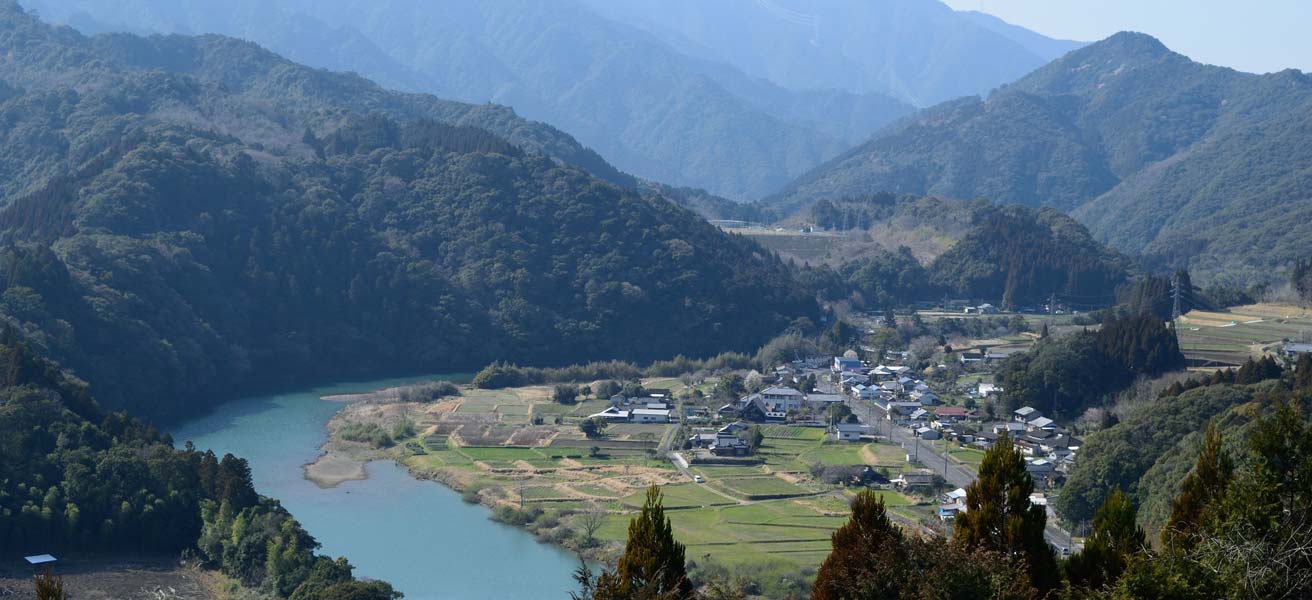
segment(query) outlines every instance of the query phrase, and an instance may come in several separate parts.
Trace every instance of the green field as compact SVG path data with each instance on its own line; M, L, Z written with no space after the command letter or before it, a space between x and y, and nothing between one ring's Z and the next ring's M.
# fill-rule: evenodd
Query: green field
M763 496L804 495L813 493L812 491L772 475L764 476L738 477L721 478L713 481L714 484L734 494L751 499L755 497Z
M1270 304L1259 304L1231 308L1224 312L1192 311L1181 316L1178 333L1182 350L1194 366L1210 366L1209 361L1228 364L1238 364L1250 357L1271 349L1285 339L1300 339L1312 330L1312 314L1297 306Z

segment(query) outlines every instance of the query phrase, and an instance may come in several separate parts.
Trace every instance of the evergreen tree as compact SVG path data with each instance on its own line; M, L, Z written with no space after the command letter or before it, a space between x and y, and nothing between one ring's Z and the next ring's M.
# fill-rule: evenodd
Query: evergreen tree
M1116 582L1125 570L1130 557L1146 550L1145 535L1142 528L1137 525L1135 508L1129 496L1117 488L1098 510L1093 523L1093 532L1087 540L1083 551L1068 562L1066 568L1071 585L1092 590L1099 590Z
M1208 425L1198 459L1193 470L1181 484L1181 491L1172 502L1171 512L1162 531L1163 544L1187 547L1192 545L1194 536L1203 525L1209 508L1217 505L1225 494L1227 487L1233 478L1234 464L1222 447L1222 439L1218 428L1214 422Z
M1295 368L1293 378L1293 389L1297 392L1312 391L1312 353L1301 353L1298 358Z
M597 600L616 598L656 598L675 600L691 599L693 592L692 585L686 574L684 545L674 539L670 520L665 516L659 487L653 484L648 489L645 503L639 515L630 521L625 549L614 571L603 572L597 581L592 596Z
M908 551L904 537L888 518L882 498L872 491L864 491L853 500L850 520L832 534L832 550L820 567L812 591L812 600L881 599L909 598Z
M956 518L953 541L968 548L976 548L1023 556L1028 565L1031 584L1041 594L1045 594L1057 585L1058 575L1055 557L1044 539L1046 509L1029 502L1034 488L1032 477L1026 472L1022 454L1008 435L1003 434L981 460L977 480L967 488L967 511Z

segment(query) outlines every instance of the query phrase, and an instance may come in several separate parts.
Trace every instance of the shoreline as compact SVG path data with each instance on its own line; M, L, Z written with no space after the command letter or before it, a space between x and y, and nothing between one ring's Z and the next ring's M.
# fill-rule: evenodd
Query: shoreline
M614 548L604 543L583 547L570 540L551 539L542 536L523 524L505 522L495 517L499 505L494 499L480 493L468 494L470 481L464 480L459 474L443 470L430 470L417 468L398 454L397 446L386 448L373 447L362 443L337 440L335 436L337 429L347 423L365 421L382 416L394 417L398 413L403 415L418 406L458 400L459 397L443 399L433 403L406 403L400 401L400 394L407 386L402 385L361 393L323 395L319 397L320 401L342 404L329 420L327 426L327 439L320 445L318 457L302 466L303 478L322 489L330 489L348 481L368 480L367 463L378 460L391 461L404 469L409 477L417 481L431 481L459 494L466 503L477 504L489 510L487 519L519 530L533 537L537 542L552 545L594 563L613 562Z

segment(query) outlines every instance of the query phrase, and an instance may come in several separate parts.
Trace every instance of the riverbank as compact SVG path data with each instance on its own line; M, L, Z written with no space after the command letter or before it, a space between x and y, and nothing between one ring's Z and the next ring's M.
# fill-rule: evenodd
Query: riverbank
M446 485L414 478L405 467L386 460L364 463L365 479L347 480L327 489L305 478L305 466L319 459L331 418L350 404L320 401L320 397L346 395L446 379L469 380L465 373L337 384L272 395L242 398L224 404L212 412L184 423L169 431L178 446L190 441L199 449L240 456L248 461L256 491L280 501L321 545L322 554L346 557L355 568L355 576L385 580L412 599L497 597L506 600L532 600L544 597L566 597L576 586L570 575L579 563L576 555L537 541L522 530L488 520L488 509L466 503ZM488 577L488 565L513 564L520 577Z

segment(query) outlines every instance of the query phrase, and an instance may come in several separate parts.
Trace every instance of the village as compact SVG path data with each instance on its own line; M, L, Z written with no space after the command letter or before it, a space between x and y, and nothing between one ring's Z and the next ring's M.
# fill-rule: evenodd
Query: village
M1075 433L1030 406L1002 413L993 372L1006 356L1033 343L1033 336L1008 335L958 344L957 352L936 355L927 368L906 351L865 352L864 362L852 350L841 355L798 357L765 370L721 369L672 376L490 389L461 386L458 394L432 401L408 401L405 391L387 390L345 407L329 426L335 432L320 460L306 470L391 457L417 476L442 481L469 500L490 506L496 519L526 528L542 539L603 560L619 551L630 515L641 505L646 485L660 484L675 532L702 568L744 569L765 574L810 573L829 551L829 535L847 519L849 501L861 489L877 489L895 522L917 531L945 533L965 507L965 494L986 451L1001 435L1009 435L1022 451L1037 488L1030 502L1046 506L1058 493L1082 446ZM1060 528L1050 510L1049 543L1063 556L1080 547L1080 537ZM355 441L344 434L366 423L393 434L385 447ZM964 315L996 317L987 305Z

